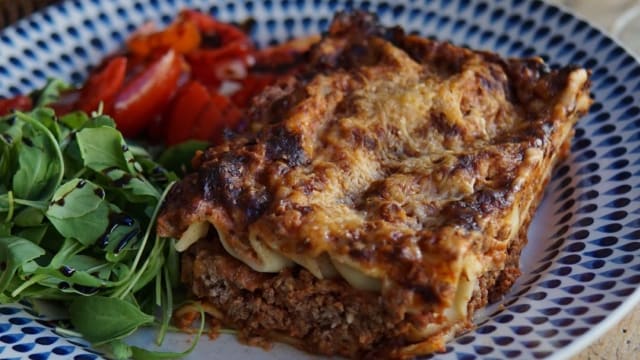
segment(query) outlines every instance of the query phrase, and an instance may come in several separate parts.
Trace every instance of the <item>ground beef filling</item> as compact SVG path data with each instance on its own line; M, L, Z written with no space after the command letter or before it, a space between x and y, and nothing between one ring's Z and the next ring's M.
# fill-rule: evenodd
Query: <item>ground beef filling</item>
M384 307L382 299L378 294L355 289L341 279L320 280L301 267L286 269L277 274L259 273L226 253L220 244L215 241L198 241L182 258L183 265L182 278L194 295L212 305L223 313L223 324L241 331L241 338L251 339L256 337L286 339L293 345L312 352L328 355L338 355L354 358L367 357L374 348L376 356L385 353L384 348L396 348L407 322ZM488 301L497 299L508 289L519 274L517 262L521 249L526 242L526 235L512 243L512 251L508 251L515 261L508 261L509 267L500 272L491 272L480 278L480 287L475 292L468 306L470 313L486 305Z

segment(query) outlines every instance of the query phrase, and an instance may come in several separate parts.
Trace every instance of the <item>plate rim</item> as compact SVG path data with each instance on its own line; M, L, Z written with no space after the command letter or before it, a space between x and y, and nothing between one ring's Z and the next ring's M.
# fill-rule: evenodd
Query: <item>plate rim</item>
M557 350L547 358L552 359L562 359L574 356L600 338L623 319L627 315L640 303L640 285L629 295L624 298L619 306L613 310L608 312L604 319L595 326L593 326L586 332L578 337L569 344ZM591 28L595 29L601 37L611 40L613 44L623 49L625 53L633 58L636 64L640 64L640 55L633 51L625 44L598 25L592 22L563 4L551 3L547 1L543 1L544 6L557 8L563 14L567 14L577 20L585 22ZM26 27L34 17L42 16L56 7L64 7L75 1L71 0L62 0L60 3L49 5L18 21L0 30L0 35L4 35L7 30L20 26ZM538 0L526 0L525 3L531 3ZM92 1L90 5L101 6ZM547 238L541 241L548 241ZM620 133L624 133L621 129Z

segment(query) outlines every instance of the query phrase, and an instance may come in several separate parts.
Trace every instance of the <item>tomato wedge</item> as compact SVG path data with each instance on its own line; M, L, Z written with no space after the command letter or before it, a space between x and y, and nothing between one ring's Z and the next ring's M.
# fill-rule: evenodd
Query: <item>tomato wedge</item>
M242 119L242 113L227 97L214 92L209 92L206 87L197 81L191 81L180 90L176 97L168 120L166 141L167 145L173 145L191 139L219 142L222 138L224 128L233 128Z
M251 99L267 87L276 81L278 77L275 75L266 73L268 74L251 74L242 80L241 89L232 95L231 99L238 108L247 108L250 104Z
M78 105L81 92L82 89L71 89L62 92L57 100L49 105L55 112L59 116L64 115L76 110L77 105Z
M113 115L119 130L127 137L133 137L137 135L150 124L153 120L167 105L176 87L182 71L182 63L181 56L177 54L173 50L169 50L161 57L152 63L143 71L137 75L123 87L115 99Z
M166 141L167 145L173 145L188 140L191 136L199 116L210 103L210 97L208 91L203 85L196 81L191 81L183 86L177 94L171 109L167 126ZM199 139L208 139L204 136Z
M0 116L8 114L13 110L20 110L24 111L32 109L32 101L30 97L21 95L11 98L5 99L0 99Z
M103 102L105 113L111 113L111 109L114 100L124 81L127 67L127 59L121 55L113 58L99 71L91 75L82 88L79 99L77 100L75 108L88 113L97 109L100 103Z
M218 143L222 142L224 129L234 129L238 124L242 118L243 114L231 101L228 97L215 92L211 94L212 108L209 112L205 112L201 118L198 128L203 129L203 133L209 133L208 139L214 143Z

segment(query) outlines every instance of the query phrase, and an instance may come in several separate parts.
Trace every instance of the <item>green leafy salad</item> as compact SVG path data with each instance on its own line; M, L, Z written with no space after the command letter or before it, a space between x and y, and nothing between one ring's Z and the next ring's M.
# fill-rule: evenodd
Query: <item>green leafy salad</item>
M77 333L117 358L167 358L178 357L186 353L158 353L127 345L121 340L143 326L155 326L158 330L157 342L161 343L170 326L170 319L176 304L185 300L174 298L174 291L179 285L179 261L173 239L158 237L155 232L155 219L165 196L177 176L157 162L143 147L127 143L110 118L98 112L91 114L76 112L58 117L47 105L55 100L65 84L52 80L44 89L32 94L35 106L31 112L15 112L0 118L0 303L47 300L61 304L67 309L71 330L60 328L61 332ZM163 157L173 164L180 163L170 153L186 156L186 151L172 149Z

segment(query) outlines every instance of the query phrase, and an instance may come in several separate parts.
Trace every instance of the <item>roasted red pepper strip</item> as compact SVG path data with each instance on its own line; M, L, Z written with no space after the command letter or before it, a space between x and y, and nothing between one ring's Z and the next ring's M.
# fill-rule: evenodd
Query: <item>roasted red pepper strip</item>
M179 53L183 54L188 53L196 49L200 46L201 36L198 28L195 23L189 20L178 20L165 29L161 31L148 34L134 34L127 42L127 48L132 52L134 56L145 57L149 55L155 50L159 49L165 51L170 48Z
M175 90L182 71L182 58L171 49L166 54L155 61L144 70L127 83L117 96L115 100L113 116L118 127L126 137L135 137L152 122L155 116L159 114L166 106Z
M238 43L234 43L222 48L212 49L197 50L187 55L186 58L192 69L192 77L213 88L217 87L222 80L240 78L245 76L250 60L250 49L246 44Z
M249 54L251 49L247 44L239 43L233 43L223 47L212 49L205 49L197 50L187 55L187 60L190 62L199 62L213 64L223 59L236 58L236 57L240 58Z
M0 116L8 114L13 110L19 110L24 111L31 110L32 106L33 106L31 98L27 96L20 95L15 97L6 99L0 99Z
M255 67L265 70L269 69L273 71L281 72L285 70L291 71L301 64L303 54L307 51L316 43L320 40L320 36L316 35L303 37L294 39L284 43L258 50L253 53L255 60Z
M216 20L212 17L194 10L183 10L179 16L183 19L193 21L204 36L215 36L219 37L221 46L224 46L234 42L241 42L250 45L250 38L241 30L233 25L220 22Z
M113 102L124 81L127 67L127 59L121 55L113 58L100 70L92 74L82 88L78 99L74 107L88 113L97 109L102 101L104 105L104 112L110 114L112 111Z

